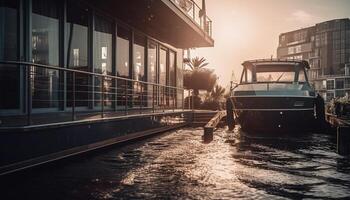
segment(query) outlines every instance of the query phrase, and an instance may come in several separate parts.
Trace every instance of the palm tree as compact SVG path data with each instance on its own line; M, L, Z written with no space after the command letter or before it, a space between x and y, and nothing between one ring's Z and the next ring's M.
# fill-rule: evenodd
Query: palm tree
M184 63L188 65L189 66L191 71L197 71L207 66L210 63L207 63L205 58L201 57L203 58L196 57L191 59L187 58L184 59Z
M225 88L221 87L223 86L217 85L216 85L211 92L211 97L213 101L215 101L219 102L224 96L225 92Z

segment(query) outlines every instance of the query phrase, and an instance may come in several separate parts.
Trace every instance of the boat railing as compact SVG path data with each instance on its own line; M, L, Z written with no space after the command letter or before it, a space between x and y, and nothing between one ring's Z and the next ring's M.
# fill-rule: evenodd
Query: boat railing
M99 73L59 67L50 65L18 61L0 61L0 70L3 72L7 71L9 76L21 82L18 91L11 91L11 94L20 93L12 98L22 97L19 99L13 99L13 101L19 101L19 111L14 114L1 108L0 113L0 126L25 126L42 124L46 124L50 122L65 122L86 119L106 118L115 116L124 115L182 111L184 110L184 89L179 87L137 80L111 75L107 72L100 69ZM86 66L85 69L92 69ZM33 116L42 116L37 118Z

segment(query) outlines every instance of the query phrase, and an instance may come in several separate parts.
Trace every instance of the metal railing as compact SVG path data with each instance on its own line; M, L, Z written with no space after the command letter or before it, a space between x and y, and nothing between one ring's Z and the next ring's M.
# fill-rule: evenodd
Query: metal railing
M197 5L193 0L171 0L176 6L180 8L180 10L186 14L194 23L202 29L205 33L211 37L212 37L212 21L206 14L202 13L201 14L202 8Z
M62 120L57 119L55 122L69 121L76 121L79 114L80 119L92 119L110 117L123 115L174 111L184 110L184 89L181 88L125 78L115 76L59 67L28 62L10 61L0 61L0 67L15 67L23 69L25 79L26 87L21 91L25 104L22 115L26 115L26 125L39 124L44 124L50 120L43 118L43 123L33 123L33 118L34 114L41 114L58 113L52 111L60 111Z

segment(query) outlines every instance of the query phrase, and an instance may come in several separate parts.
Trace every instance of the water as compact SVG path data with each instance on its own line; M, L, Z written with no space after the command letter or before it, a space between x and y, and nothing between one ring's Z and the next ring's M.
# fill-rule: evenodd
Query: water
M335 137L328 135L310 133L294 135L278 135L265 137L246 135L238 130L230 132L222 128L215 132L213 141L205 144L201 137L204 131L200 128L184 128L134 143L107 149L91 154L67 160L2 178L1 183L1 199L127 199L227 199L238 198L255 199L318 198L322 199L345 198L350 198L350 158L336 155Z

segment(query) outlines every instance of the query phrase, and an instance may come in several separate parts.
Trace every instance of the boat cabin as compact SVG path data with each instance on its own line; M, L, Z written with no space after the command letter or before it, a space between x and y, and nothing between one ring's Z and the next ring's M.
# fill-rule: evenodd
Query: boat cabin
M240 80L240 84L265 83L308 83L307 73L307 69L309 69L309 65L306 61L274 60L257 60L253 61L246 61L242 64L244 68Z

